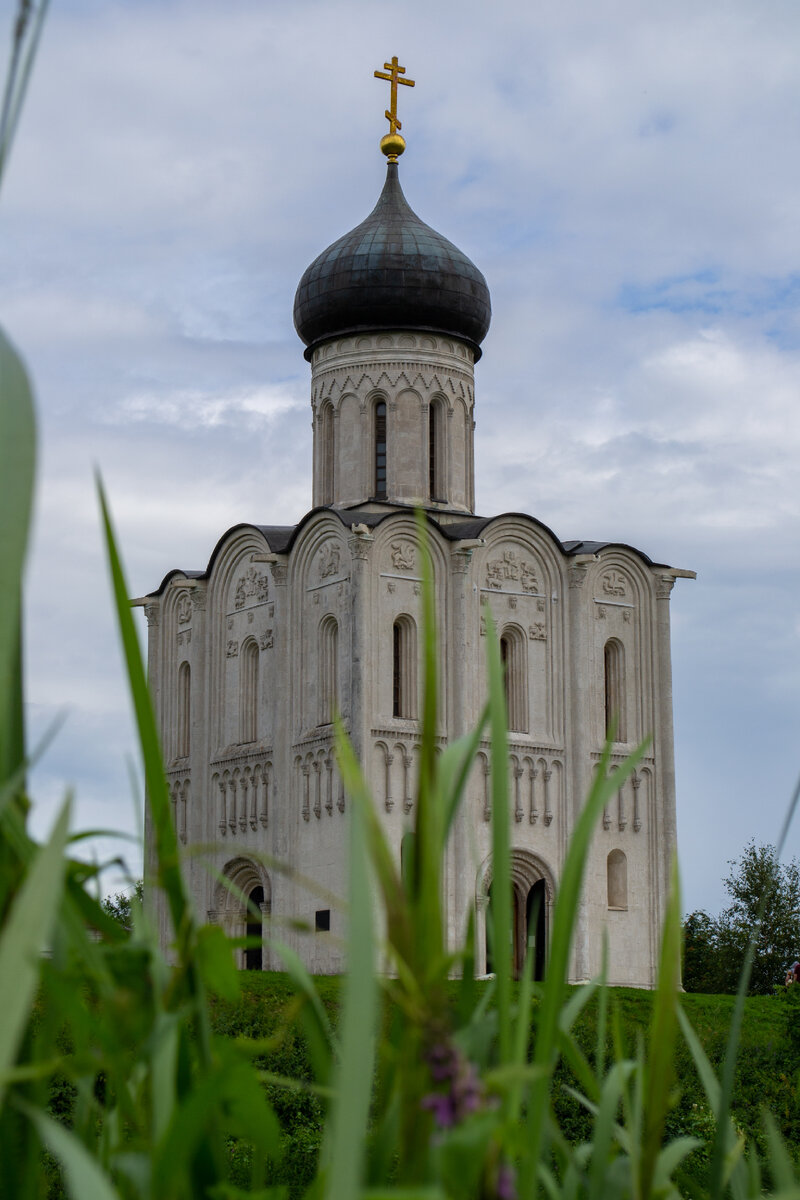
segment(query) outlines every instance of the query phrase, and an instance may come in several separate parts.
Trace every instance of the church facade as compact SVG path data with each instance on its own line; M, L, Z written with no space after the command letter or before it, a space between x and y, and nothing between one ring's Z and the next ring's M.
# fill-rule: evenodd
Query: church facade
M396 154L390 152L386 184L371 216L321 254L303 275L295 302L295 322L310 363L313 424L313 508L294 527L241 524L222 535L204 571L172 571L146 600L149 676L163 741L176 826L181 843L208 846L206 857L187 856L185 870L198 912L235 935L263 936L261 949L237 951L242 968L279 968L266 929L241 902L247 896L315 973L342 971L344 916L337 899L346 896L349 804L337 772L332 714L338 708L370 782L376 806L399 862L401 838L413 821L420 735L421 554L428 553L434 582L441 678L439 737L443 745L474 727L486 698L485 611L489 609L501 640L509 714L509 779L516 966L521 966L532 911L537 911L538 972L544 970L551 912L567 847L614 713L617 762L649 733L650 751L605 811L593 841L570 970L571 981L588 979L599 969L604 929L608 931L610 983L652 987L676 833L670 650L670 594L678 572L623 544L560 540L536 518L515 512L484 518L474 513L475 366L490 319L489 289L474 263L411 212L400 187ZM477 755L447 854L443 884L450 943L460 944L470 910L476 915L478 972L492 968L485 919L491 884L491 769L487 741ZM427 551L419 545L414 508L423 507L428 526ZM170 941L167 916L155 897L163 941ZM146 820L146 859L152 860L152 828Z

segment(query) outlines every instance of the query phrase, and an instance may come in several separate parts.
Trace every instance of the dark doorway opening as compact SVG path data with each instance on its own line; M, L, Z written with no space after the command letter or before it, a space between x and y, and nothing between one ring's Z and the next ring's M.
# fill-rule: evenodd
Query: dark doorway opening
M514 977L519 979L523 973L529 942L531 946L531 961L533 980L542 981L545 976L547 953L547 898L545 881L541 878L528 891L523 886L511 884L511 906L512 924L508 934L511 945L511 963ZM494 970L492 903L492 885L489 889L489 901L486 914L486 971L491 974Z
M263 946L262 942L263 928L262 906L264 902L264 888L259 886L252 889L248 898L248 909L246 930L248 939L258 939L258 944L247 947L245 951L245 970L263 970Z

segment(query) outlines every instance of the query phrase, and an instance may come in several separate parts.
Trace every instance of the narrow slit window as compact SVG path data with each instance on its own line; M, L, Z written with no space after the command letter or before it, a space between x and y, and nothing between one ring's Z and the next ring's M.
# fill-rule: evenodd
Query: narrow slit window
M259 651L256 642L251 639L244 647L240 656L240 711L239 716L240 734L239 743L253 743L257 738L258 681L259 671Z
M385 402L381 401L375 406L375 496L379 499L385 499L387 495L387 431L386 408Z
M321 622L320 631L319 678L320 690L320 705L318 723L323 726L332 723L338 700L338 625L334 617L328 617Z
M326 404L323 409L321 426L322 438L322 504L327 505L334 503L335 479L335 426L333 409L331 404Z
M503 665L505 694L507 707L509 730L519 732L528 732L527 642L519 629L508 629L502 635L500 641L501 660Z
M627 742L624 670L624 648L617 639L611 639L604 645L604 656L605 728L606 737L610 737L613 730L615 742Z
M429 493L431 500L445 500L444 483L443 456L444 452L443 423L443 405L441 400L433 400L429 410Z
M189 663L184 661L180 665L178 675L178 708L176 758L188 757L190 751L191 707L191 673Z
M403 615L394 622L393 631L393 689L392 708L393 716L398 718L415 719L417 714L417 668L416 627L411 617Z
M627 861L625 853L618 849L610 851L607 860L607 900L609 909L628 909Z

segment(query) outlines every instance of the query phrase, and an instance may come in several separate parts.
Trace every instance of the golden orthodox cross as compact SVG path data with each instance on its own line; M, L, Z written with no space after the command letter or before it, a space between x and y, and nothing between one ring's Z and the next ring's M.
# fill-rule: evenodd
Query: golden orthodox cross
M400 77L405 74L406 68L399 65L398 56L393 56L391 63L384 63L385 73L375 70L374 77L390 82L390 109L385 111L386 118L390 123L390 133L394 134L403 127L397 115L397 84L413 87L416 81Z

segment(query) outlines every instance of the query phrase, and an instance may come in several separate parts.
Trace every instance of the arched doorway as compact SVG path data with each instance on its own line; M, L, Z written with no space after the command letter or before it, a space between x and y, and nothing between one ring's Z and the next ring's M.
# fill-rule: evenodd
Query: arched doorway
M521 977L530 943L533 978L540 981L544 978L547 964L550 915L555 889L552 873L544 862L529 851L513 850L511 856L511 927L508 932L510 942L512 969L515 978ZM484 963L486 973L492 973L494 966L493 958L491 907L492 880L491 863L488 858L479 872L477 894L478 920L478 946L483 946L485 954Z
M264 924L271 911L271 886L269 877L262 867L251 860L241 857L228 861L222 872L224 879L218 880L214 895L215 908L207 913L209 920L221 925L228 937L237 939L246 937L260 939L256 945L234 949L235 963L240 969L257 970L269 969L268 956L268 943L264 943Z

